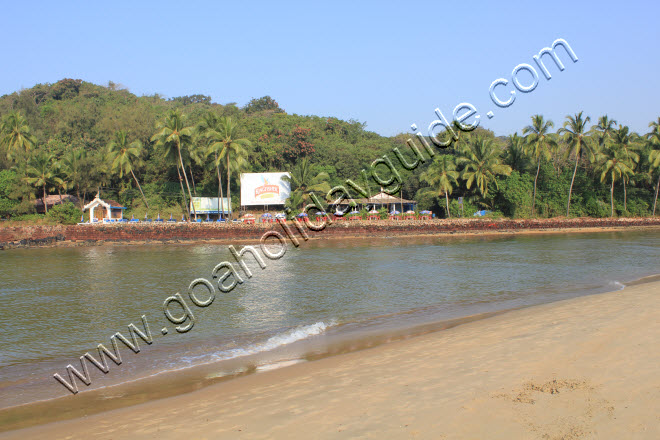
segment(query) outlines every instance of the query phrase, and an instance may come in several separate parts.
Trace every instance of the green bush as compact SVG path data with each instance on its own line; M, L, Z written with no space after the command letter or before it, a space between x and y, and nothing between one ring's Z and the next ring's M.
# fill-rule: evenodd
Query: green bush
M516 171L514 171L500 183L497 196L500 207L505 214L511 217L520 218L525 218L529 217L531 211L533 188L533 177L526 173L521 174Z
M642 217L650 215L650 207L648 203L640 199L632 199L627 202L627 208L630 215L636 217Z
M12 199L11 194L12 187L15 183L17 178L15 172L11 170L0 170L0 217L6 217L15 213L19 202Z
M9 216L14 213L17 206L18 202L13 200L7 199L9 198L0 197L0 217L5 217Z
M437 208L442 208L443 213L445 209L445 203L444 196L441 198L436 197L432 192L428 191L424 188L417 191L414 197L415 200L417 200L417 209L422 210L428 210L437 212L440 210Z
M12 185L16 182L17 178L16 173L11 170L0 170L0 198L10 198L11 194Z
M27 216L31 214L36 214L36 209L34 203L26 199L16 204L14 208L14 213L11 218L14 219L13 215L23 216Z
M610 206L600 200L593 198L589 198L585 206L587 214L592 217L596 217L601 218L610 216L611 210Z
M466 199L464 199L463 206L463 210L462 217L468 218L473 216L473 214L479 209L475 206ZM450 203L450 212L453 217L461 217L461 209L458 201L453 199Z
M76 207L72 202L65 203L53 206L47 213L47 218L52 221L57 223L64 224L77 224L81 219L82 215L82 211Z
M549 217L564 216L566 212L570 182L572 175L572 170L566 168L559 177L551 163L543 162L541 166L541 171L537 188L536 211L544 217Z
M574 194L571 199L570 212L570 216L575 217L584 217L589 215L584 203L584 201L580 195Z
M500 211L493 211L495 212L490 212L485 215L484 218L493 219L501 219L507 217Z
M16 221L37 221L41 220L45 218L45 215L41 214L36 214L32 213L34 214L25 214L15 215L11 217L11 220Z

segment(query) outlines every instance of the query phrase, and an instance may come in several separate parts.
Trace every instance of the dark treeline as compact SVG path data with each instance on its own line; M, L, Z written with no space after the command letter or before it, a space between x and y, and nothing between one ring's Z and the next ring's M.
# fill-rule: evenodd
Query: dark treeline
M208 95L193 95L167 99L159 95L138 97L114 82L102 87L79 80L65 79L53 84L40 84L0 98L0 217L16 219L36 219L34 201L47 195L75 194L81 205L68 212L68 221L81 218L78 209L100 190L103 197L113 199L128 207L127 215L188 215L190 196L229 197L236 212L239 204L238 179L241 172L291 171L294 191L288 205L295 210L308 201L310 192L324 193L349 179L357 181L374 160L398 148L411 163L415 158L407 141L415 136L403 134L387 138L366 130L363 123L328 117L289 115L269 96L253 99L245 105L214 103ZM461 215L457 197L464 197L462 216L470 216L478 209L490 210L494 216L526 217L583 216L654 216L660 173L660 120L650 123L648 133L632 133L627 126L606 116L589 117L579 112L555 123L535 114L527 127L507 137L497 137L490 131L479 128L471 132L458 131L449 148L434 150L436 156L410 171L398 166L402 184L395 194L419 201L419 209L431 209L440 217ZM63 208L57 207L59 217L50 213L49 220L61 220Z

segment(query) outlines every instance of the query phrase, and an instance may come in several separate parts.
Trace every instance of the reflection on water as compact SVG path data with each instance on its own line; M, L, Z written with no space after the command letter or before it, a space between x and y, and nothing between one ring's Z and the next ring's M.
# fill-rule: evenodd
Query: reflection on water
M65 376L65 366L102 343L109 345L111 335L118 331L126 333L129 322L141 327L140 316L146 315L155 341L151 346L141 343L142 351L136 355L122 345L122 366L111 365L111 372L106 375L91 370L92 386L81 391L107 386L158 373L234 357L233 369L247 368L242 357L288 345L288 358L303 355L293 342L306 340L305 350L320 352L338 341L351 342L367 335L382 335L461 316L555 300L576 295L619 289L617 284L660 272L660 232L636 232L585 234L561 234L524 236L361 239L307 242L297 249L290 247L282 260L266 261L268 267L262 271L248 254L246 258L254 276L228 294L219 293L211 306L203 309L191 305L196 320L192 331L179 335L163 315L163 299L179 291L185 295L189 282L200 277L211 279L211 272L220 261L233 261L225 245L157 245L13 250L0 254L0 299L2 303L0 326L0 388L3 407L66 395L68 391L51 378L56 371ZM161 328L168 327L168 335L162 335Z

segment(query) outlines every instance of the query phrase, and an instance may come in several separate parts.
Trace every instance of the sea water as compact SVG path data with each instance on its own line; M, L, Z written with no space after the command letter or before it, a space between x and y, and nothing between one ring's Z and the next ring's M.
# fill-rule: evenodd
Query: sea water
M245 282L228 293L217 292L212 305L198 308L188 299L195 325L186 333L178 333L163 311L164 300L178 292L187 300L189 283L198 278L212 280L212 269L222 261L235 261L225 245L116 245L68 248L20 249L0 252L0 408L35 405L38 410L51 401L81 414L104 407L98 402L112 402L112 407L185 391L236 375L262 371L448 327L495 312L589 294L622 289L626 283L660 272L660 231L646 231L478 236L448 236L304 241L298 249L290 245L281 260L264 259L267 267L263 270L249 255L245 257L253 276L240 272ZM53 376L56 372L69 383L68 364L85 373L79 358L87 352L98 360L98 343L113 349L111 338L118 331L130 340L129 323L145 333L142 315L149 325L151 345L138 338L139 352L116 340L121 356L121 366L107 358L107 374L87 361L89 385L74 377L79 392L75 395ZM184 311L170 303L174 315Z

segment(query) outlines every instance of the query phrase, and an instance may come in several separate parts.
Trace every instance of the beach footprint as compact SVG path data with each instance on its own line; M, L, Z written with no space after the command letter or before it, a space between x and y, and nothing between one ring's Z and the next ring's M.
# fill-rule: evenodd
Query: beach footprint
M602 418L611 419L614 413L614 407L600 395L598 388L585 380L563 379L554 379L546 381L529 381L520 388L508 393L499 393L491 396L496 399L504 399L511 412L511 416L521 424L538 439L547 440L556 440L593 439L598 438L596 427Z

